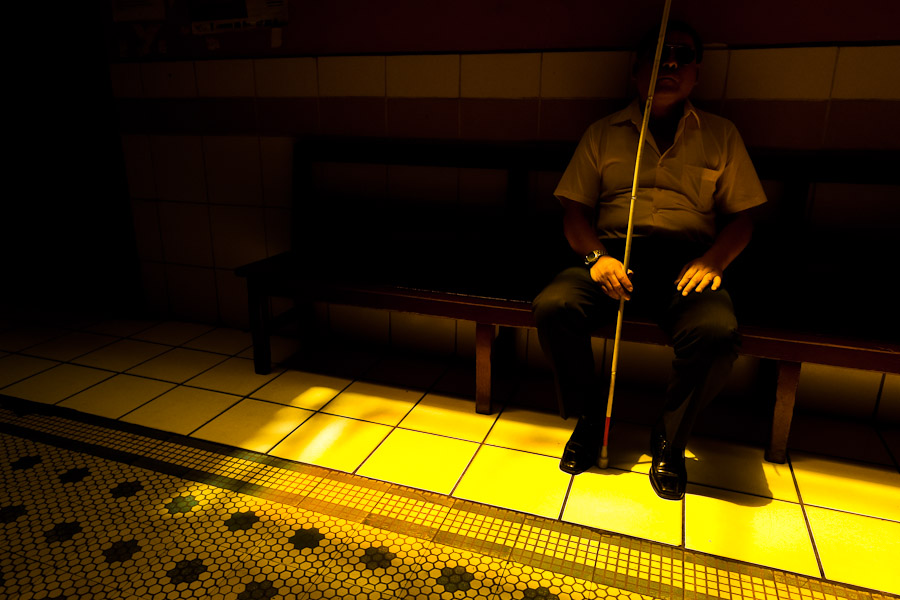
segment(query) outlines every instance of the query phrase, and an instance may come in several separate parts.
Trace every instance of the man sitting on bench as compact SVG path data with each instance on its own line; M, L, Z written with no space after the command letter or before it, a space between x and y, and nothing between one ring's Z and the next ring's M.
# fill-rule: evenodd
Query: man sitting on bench
M688 98L697 81L703 46L696 32L686 24L670 21L660 64L643 153L634 217L634 237L628 274L622 265L637 147L650 79L658 29L647 35L639 46L632 76L640 97L627 108L591 125L583 136L555 192L564 207L564 231L570 246L585 264L563 270L534 300L534 312L542 348L552 362L560 403L580 416L559 466L566 473L579 474L594 465L602 442L606 395L595 378L590 333L614 317L619 299L628 299L628 311L655 319L667 334L675 352L672 377L667 390L664 410L651 434L651 486L662 499L682 499L686 485L684 450L697 414L720 392L731 370L740 341L731 298L722 285L723 270L747 247L753 227L747 210L767 201L739 133L731 122L695 108Z

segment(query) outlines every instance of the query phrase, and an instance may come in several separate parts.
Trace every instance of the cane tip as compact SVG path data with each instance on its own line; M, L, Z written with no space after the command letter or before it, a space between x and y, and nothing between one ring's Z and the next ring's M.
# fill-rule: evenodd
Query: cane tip
M602 447L601 454L598 463L599 468L604 469L608 468L608 461L609 463L607 452L607 447Z

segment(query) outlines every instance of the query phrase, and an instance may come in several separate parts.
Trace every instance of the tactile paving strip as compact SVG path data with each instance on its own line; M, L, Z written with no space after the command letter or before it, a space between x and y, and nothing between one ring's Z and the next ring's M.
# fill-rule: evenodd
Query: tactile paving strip
M622 536L403 487L15 399L1 397L0 410L0 596L62 598L538 598L654 598L743 600L878 600L888 596Z

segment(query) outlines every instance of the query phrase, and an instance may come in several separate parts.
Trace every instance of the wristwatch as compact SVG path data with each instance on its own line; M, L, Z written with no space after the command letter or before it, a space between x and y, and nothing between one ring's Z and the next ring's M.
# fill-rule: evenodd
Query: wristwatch
M584 263L586 267L591 268L598 260L604 256L608 256L610 254L604 250L593 250L590 254L586 255L584 259Z

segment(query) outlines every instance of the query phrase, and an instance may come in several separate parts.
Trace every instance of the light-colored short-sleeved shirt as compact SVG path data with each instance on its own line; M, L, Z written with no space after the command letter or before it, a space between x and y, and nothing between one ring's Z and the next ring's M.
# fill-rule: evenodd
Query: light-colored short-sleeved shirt
M697 109L688 101L672 146L661 154L648 131L642 155L635 209L633 231L636 236L657 235L710 243L716 236L715 219L717 215L736 213L764 203L766 198L758 177L737 129L729 120ZM596 208L598 235L602 238L625 237L642 116L636 100L630 106L591 125L583 136L555 191L557 198L567 198Z

